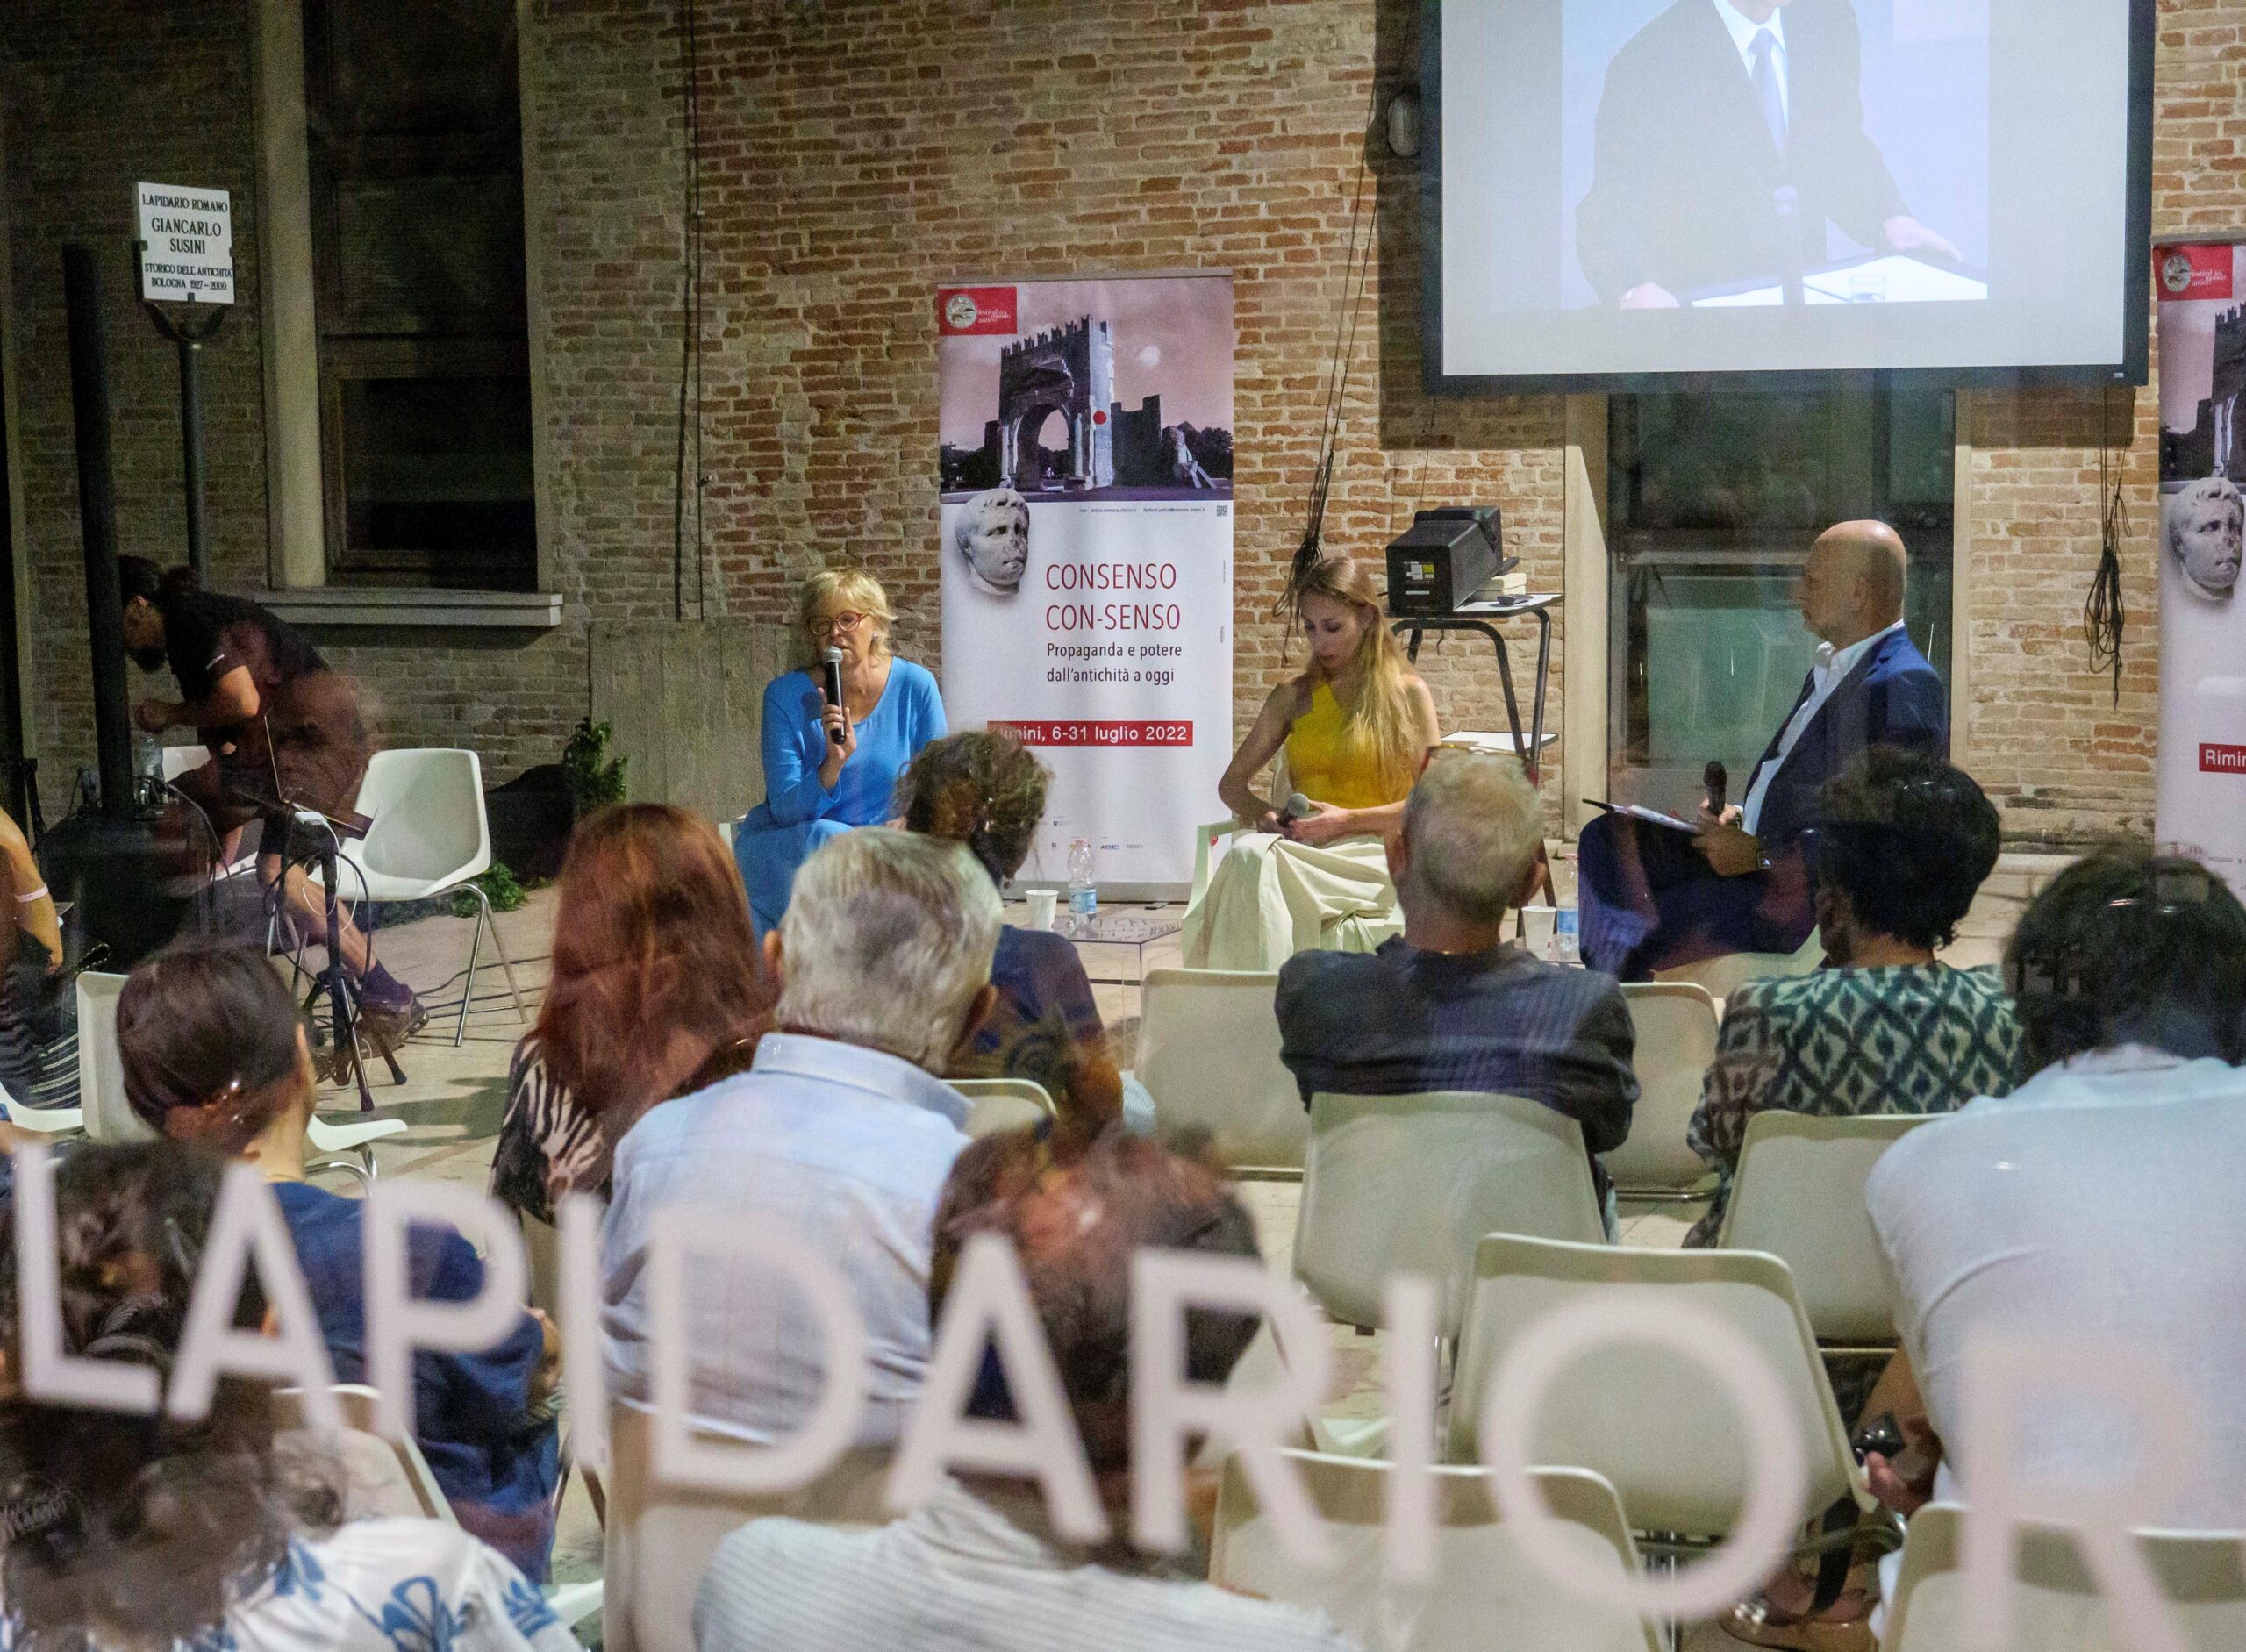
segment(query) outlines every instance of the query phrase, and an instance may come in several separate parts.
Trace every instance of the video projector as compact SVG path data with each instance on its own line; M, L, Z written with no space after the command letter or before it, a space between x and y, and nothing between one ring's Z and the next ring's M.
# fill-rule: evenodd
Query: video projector
M1519 560L1502 554L1500 511L1495 506L1460 506L1417 511L1412 526L1386 547L1389 612L1398 618L1440 618L1453 614L1492 580L1513 569Z

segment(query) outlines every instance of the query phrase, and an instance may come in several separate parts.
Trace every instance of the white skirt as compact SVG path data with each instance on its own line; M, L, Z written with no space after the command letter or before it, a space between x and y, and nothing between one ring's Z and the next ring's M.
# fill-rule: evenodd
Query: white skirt
M1355 835L1322 847L1305 846L1272 833L1240 832L1184 919L1183 955L1187 968L1263 972L1274 971L1297 952L1316 949L1370 953L1403 928L1386 863L1384 839L1377 834Z

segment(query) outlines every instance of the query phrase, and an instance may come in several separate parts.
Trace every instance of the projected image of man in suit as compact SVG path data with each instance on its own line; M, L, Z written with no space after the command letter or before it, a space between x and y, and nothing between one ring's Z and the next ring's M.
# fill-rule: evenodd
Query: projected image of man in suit
M1679 0L1631 39L1609 64L1597 119L1593 182L1577 211L1577 247L1585 275L1604 302L1627 308L1672 308L1720 287L1785 281L1825 265L1828 220L1868 249L1959 259L1956 247L1909 214L1882 154L1864 131L1860 33L1851 0Z

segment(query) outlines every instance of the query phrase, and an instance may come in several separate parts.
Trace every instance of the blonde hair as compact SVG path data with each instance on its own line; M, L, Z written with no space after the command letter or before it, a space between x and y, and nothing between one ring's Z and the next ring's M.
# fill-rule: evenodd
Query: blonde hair
M798 606L798 626L802 643L801 667L809 668L818 665L822 647L811 630L812 622L825 611L855 608L879 625L870 652L875 659L887 654L893 613L882 584L862 568L819 569L804 583Z
M1338 557L1320 561L1297 582L1291 596L1298 614L1304 597L1320 597L1356 608L1364 624L1352 662L1358 678L1355 694L1341 706L1345 717L1341 739L1341 760L1345 765L1370 767L1384 791L1399 797L1409 791L1426 754L1411 690L1414 673L1383 614L1380 595L1369 572L1352 558ZM1310 669L1313 680L1323 680L1325 675L1313 657Z

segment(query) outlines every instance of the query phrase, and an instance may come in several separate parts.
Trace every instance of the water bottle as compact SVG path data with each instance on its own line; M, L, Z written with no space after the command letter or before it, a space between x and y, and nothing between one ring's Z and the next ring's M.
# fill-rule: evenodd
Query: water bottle
M1550 962L1575 966L1581 962L1579 917L1579 909L1571 907L1563 907L1556 910L1551 943Z
M1094 917L1098 911L1098 897L1093 874L1093 850L1088 838L1079 837L1072 841L1068 859L1069 878L1069 909L1072 920L1079 924Z

